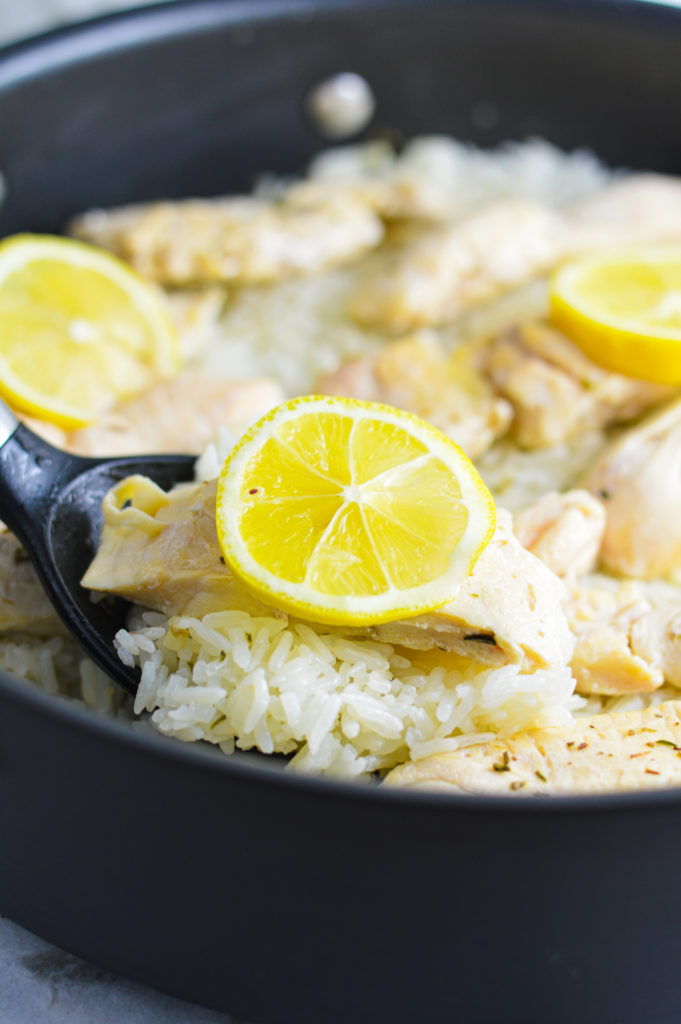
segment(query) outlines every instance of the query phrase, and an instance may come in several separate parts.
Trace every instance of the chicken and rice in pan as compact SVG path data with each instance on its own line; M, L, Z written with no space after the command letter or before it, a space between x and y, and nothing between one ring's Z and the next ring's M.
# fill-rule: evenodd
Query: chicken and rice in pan
M183 365L75 430L30 417L34 429L70 451L91 455L173 451L196 452L196 482L166 493L139 477L106 499L101 547L83 583L97 594L118 594L133 602L128 629L117 636L119 658L142 671L134 708L66 636L12 534L0 536L0 665L4 670L106 713L141 717L169 737L288 756L290 768L338 776L382 778L387 785L515 795L636 789L681 783L681 395L677 382L621 374L592 359L549 308L548 276L576 256L681 243L681 180L646 174L611 173L588 153L564 154L537 140L486 153L440 138L415 140L398 156L381 143L322 153L302 181L263 181L251 197L172 202L85 213L68 226L72 236L117 254L159 290L179 333ZM464 449L494 497L497 522L445 605L386 621L322 623L268 601L229 568L216 532L216 489L223 463L248 425L292 397L310 392L394 406L427 421ZM666 324L681 316L681 293L670 287L664 296Z

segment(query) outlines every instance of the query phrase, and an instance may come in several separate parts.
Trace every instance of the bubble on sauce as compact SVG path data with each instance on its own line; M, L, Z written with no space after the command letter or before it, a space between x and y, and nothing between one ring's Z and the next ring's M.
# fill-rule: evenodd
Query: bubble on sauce
M376 107L375 97L367 81L361 76L352 72L342 72L323 80L310 90L306 99L306 109L317 131L326 138L335 139L343 139L356 134L366 127L373 117Z

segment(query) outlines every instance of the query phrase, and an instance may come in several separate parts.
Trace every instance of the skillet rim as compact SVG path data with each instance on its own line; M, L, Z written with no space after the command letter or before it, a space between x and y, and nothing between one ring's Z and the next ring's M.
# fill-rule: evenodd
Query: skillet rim
M83 19L23 38L0 46L0 93L32 75L48 74L70 63L95 58L104 54L208 27L265 20L278 14L282 18L311 18L333 12L350 12L361 16L365 10L379 8L396 12L413 10L414 0L273 0L154 0L144 6L121 10ZM444 13L450 8L472 5L501 9L511 7L569 13L575 9L610 20L619 16L660 23L667 21L681 26L681 7L678 0L419 0L419 5Z
M267 761L267 755L253 755L253 761L221 758L204 744L188 743L132 727L134 723L108 717L71 699L49 694L32 684L0 671L0 702L4 695L43 717L65 723L108 742L201 770L211 770L261 785L281 787L342 800L363 800L453 813L457 810L495 814L572 814L651 810L681 803L681 785L657 790L618 793L523 797L450 794L385 787L377 784L287 772ZM210 27L252 22L277 16L285 18L310 17L332 11L361 13L373 7L397 12L413 8L413 0L361 0L325 0L323 7L318 0L163 0L157 3L82 20L0 47L0 94L32 77L48 76L64 66ZM675 0L512 0L515 7L569 12L578 8L594 17L632 17L659 23L668 21L677 25L681 33L681 8ZM500 8L510 5L509 0L425 0L427 7L439 11L474 3Z

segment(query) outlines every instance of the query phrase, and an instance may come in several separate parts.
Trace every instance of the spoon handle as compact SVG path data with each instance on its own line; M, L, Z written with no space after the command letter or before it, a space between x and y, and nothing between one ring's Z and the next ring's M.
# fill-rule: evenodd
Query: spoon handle
M45 548L45 527L54 498L67 482L90 465L92 460L70 455L52 446L19 421L6 404L0 400L0 518L26 547L37 553Z

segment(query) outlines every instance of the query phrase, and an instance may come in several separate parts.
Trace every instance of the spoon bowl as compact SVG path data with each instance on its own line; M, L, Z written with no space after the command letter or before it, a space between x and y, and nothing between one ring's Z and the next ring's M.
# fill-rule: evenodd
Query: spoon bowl
M121 599L94 600L80 582L95 553L102 524L102 500L109 490L127 476L138 474L147 476L164 489L192 478L195 455L154 455L99 459L71 455L49 444L20 422L6 405L0 402L0 518L19 539L62 621L90 658L128 693L135 694L138 682L136 670L126 666L118 659L113 644L115 633L125 625L129 603Z

